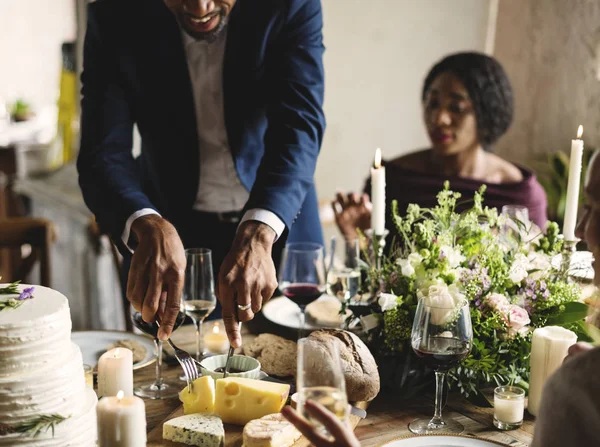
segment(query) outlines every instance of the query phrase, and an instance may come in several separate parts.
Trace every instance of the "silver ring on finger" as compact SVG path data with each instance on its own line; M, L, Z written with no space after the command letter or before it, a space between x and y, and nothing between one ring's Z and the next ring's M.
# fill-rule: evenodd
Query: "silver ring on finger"
M239 310L244 311L249 310L251 308L251 304L249 303L245 305L240 305L238 304L237 306Z

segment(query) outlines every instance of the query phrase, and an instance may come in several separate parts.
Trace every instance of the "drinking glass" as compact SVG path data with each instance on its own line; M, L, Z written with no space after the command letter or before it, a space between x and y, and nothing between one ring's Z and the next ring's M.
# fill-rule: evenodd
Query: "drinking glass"
M303 332L305 324L305 312L306 306L320 297L326 288L324 256L324 250L322 245L314 243L291 243L286 245L283 251L280 271L279 274L279 283L284 295L300 307L300 316L299 339Z
M502 229L502 232L508 244L512 245L526 237L531 229L531 223L529 219L529 213L527 207L519 205L504 205L502 208L502 214L507 218Z
M165 381L162 377L162 359L163 343L158 337L158 326L156 322L151 323L147 323L143 320L140 312L131 307L131 316L134 326L143 332L153 337L156 350L156 374L155 379L152 383L143 384L133 390L135 395L142 397L152 399L166 399L176 397L181 389L181 385L175 382ZM177 316L173 331L180 327L185 319L185 313L180 312Z
M212 254L211 250L204 248L191 248L185 250L187 264L186 268L182 300L182 302L185 313L191 317L196 327L196 360L201 361L203 356L202 335L202 322L212 313L216 306L216 297L214 289L214 281L212 263Z
M324 426L305 409L305 405L308 400L321 404L343 422L347 423L348 413L348 404L344 376L341 363L341 357L338 343L331 344L329 350L324 350L321 345L307 341L309 339L303 338L298 341L297 374L297 384L298 396L297 409L301 415L327 437L328 433Z
M465 428L459 423L451 419L444 420L442 416L443 390L445 384L447 371L456 366L467 357L471 350L473 337L469 306L467 300L461 298L456 300L448 295L448 299L438 299L434 301L429 297L422 297L418 304L413 325L411 337L411 344L416 355L422 359L429 368L434 369L436 380L435 411L432 419L419 419L409 423L409 431L418 434L460 434Z
M360 243L358 238L353 239L346 239L340 251L341 257L336 256L335 248L335 244L332 244L330 267L327 273L327 293L338 298L343 303L347 303L358 294L361 282L361 273L359 268L360 250Z

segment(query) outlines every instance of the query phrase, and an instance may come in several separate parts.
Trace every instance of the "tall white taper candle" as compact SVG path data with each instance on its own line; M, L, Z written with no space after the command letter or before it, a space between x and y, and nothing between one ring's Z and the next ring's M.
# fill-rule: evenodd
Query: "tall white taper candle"
M386 181L385 167L381 166L381 151L379 148L376 150L374 166L371 170L371 203L372 201L371 227L374 235L383 235L385 231L385 217L386 199L385 197Z
M577 139L572 141L571 147L569 171L567 192L563 231L565 241L575 241L575 232L579 199L580 181L582 166L582 158L584 146L584 142L581 138L583 132L583 128L580 124L577 134Z

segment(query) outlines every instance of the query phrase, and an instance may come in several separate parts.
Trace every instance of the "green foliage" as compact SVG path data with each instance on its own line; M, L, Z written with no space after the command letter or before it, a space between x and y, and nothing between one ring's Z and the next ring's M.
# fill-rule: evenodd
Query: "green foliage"
M392 207L393 220L399 236L378 269L373 263L366 265L367 275L366 288L375 298L384 291L400 297L395 308L381 312L383 324L370 334L373 350L402 351L410 338L413 318L418 299L428 295L431 286L446 293L457 293L469 300L474 335L471 353L459 367L449 373L449 384L470 399L481 403L485 402L480 389L491 386L515 384L528 389L531 336L533 329L551 324L561 325L575 331L582 340L588 338L583 322L588 306L579 302L582 293L578 285L570 283L551 267L551 257L561 250L562 240L557 223L550 223L543 235L526 223L512 221L483 205L484 187L474 194L472 207L459 214L455 209L462 195L451 191L447 182L438 196L438 205L429 209L412 204L402 216L395 201Z

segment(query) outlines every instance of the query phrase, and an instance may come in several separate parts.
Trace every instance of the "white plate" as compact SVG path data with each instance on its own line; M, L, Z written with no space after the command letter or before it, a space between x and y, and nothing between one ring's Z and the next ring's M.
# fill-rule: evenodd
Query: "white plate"
M82 352L84 363L95 367L99 358L107 349L107 347L120 340L131 339L136 341L146 348L146 357L141 361L134 363L133 368L135 370L141 368L150 364L156 360L154 343L152 339L143 335L119 331L73 331L71 335L72 341L78 345Z
M399 439L386 443L381 447L449 447L453 446L466 447L492 447L503 446L507 447L507 445L494 441L484 440L480 438L476 438L459 435L424 435L407 438Z
M292 301L285 297L279 297L272 299L264 305L262 311L265 318L272 322L282 326L294 329L300 329L300 319L301 315L299 307ZM320 324L317 324L307 316L305 327L306 330L317 330L326 327L340 328L342 325L332 326L328 326ZM338 300L334 297L325 295L318 300L328 299Z

